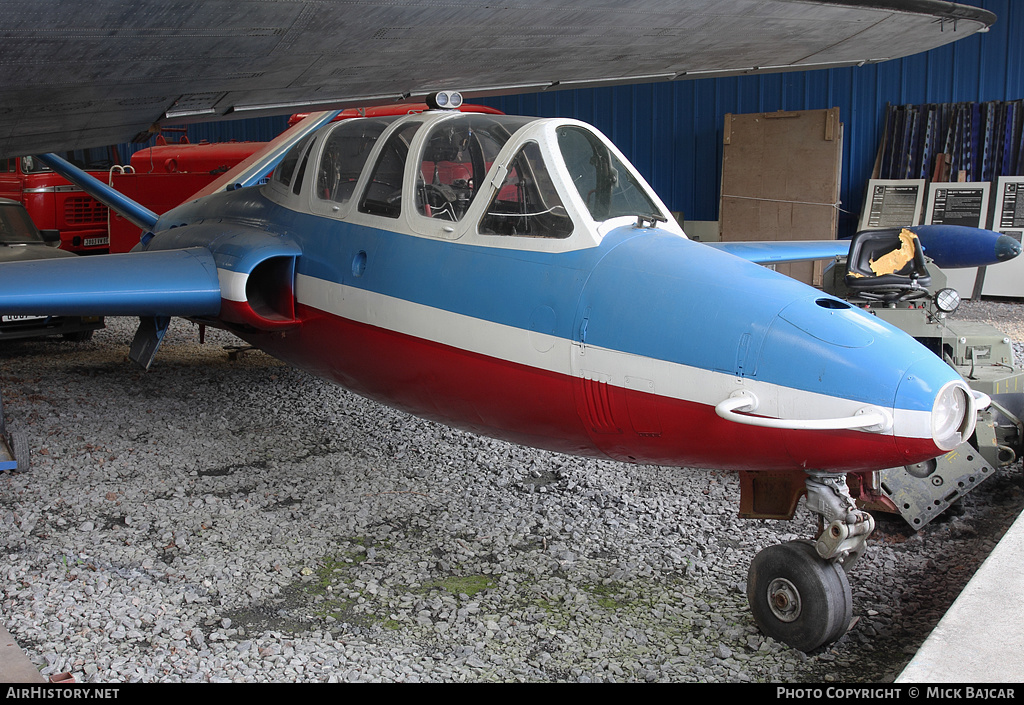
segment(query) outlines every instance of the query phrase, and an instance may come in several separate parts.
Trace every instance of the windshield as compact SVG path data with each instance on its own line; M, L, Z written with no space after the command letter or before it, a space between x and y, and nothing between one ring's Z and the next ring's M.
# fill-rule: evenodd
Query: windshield
M526 143L510 162L504 177L479 225L481 234L529 237L566 238L573 233L573 224L559 196L545 164L541 151L537 143L532 141Z
M622 163L595 134L578 126L562 126L557 131L559 148L575 186L594 220L600 222L621 216L655 216L662 219L663 215L642 186Z
M273 178L275 182L282 184L286 190L291 186L292 179L295 174L299 160L306 148L311 142L316 135L312 133L302 139L289 150L275 170Z
M0 244L13 244L42 242L42 238L24 208L17 204L0 204Z

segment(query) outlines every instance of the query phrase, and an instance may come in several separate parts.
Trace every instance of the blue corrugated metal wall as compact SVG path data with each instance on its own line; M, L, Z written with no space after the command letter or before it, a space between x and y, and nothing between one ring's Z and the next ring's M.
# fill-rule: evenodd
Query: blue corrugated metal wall
M958 0L993 11L999 19L988 33L971 37L926 54L866 67L531 94L478 101L515 114L574 117L594 124L612 138L652 184L672 210L683 212L687 220L718 220L722 127L725 114L839 107L845 127L841 229L846 231L856 218L877 152L886 104L937 103L1024 99L1024 2L1020 0ZM286 118L190 126L191 140L267 140L284 128Z

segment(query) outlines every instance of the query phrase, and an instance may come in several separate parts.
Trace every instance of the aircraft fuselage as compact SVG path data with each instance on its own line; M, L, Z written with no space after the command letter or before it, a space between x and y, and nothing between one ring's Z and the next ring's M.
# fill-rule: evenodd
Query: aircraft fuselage
M222 194L178 208L162 218L148 249L207 245L216 258L224 300L220 319L243 338L283 360L361 394L424 417L476 432L550 450L637 462L744 470L872 470L930 459L956 446L973 425L973 408L958 376L933 354L902 333L835 298L755 264L688 240L674 223L637 227L635 215L595 223L558 154L558 121L538 121L511 136L486 167L487 178L472 187L481 194L456 221L454 211L439 219L423 201L422 183L458 161L428 159L429 139L403 144L410 157L398 211L366 212L356 195L332 213L322 195L326 137L315 140L294 158L307 160L295 182ZM515 153L527 144L539 144L572 232L554 237L487 232L496 206L487 202L512 186L497 179L516 170ZM756 416L792 420L851 418L868 410L881 410L890 421L877 429L768 428L737 423L716 413L716 406L739 391L757 398ZM385 151L378 146L352 183L352 194L371 191ZM455 115L419 115L425 133L454 123ZM667 209L648 192L647 199L666 217ZM645 189L637 174L629 182Z

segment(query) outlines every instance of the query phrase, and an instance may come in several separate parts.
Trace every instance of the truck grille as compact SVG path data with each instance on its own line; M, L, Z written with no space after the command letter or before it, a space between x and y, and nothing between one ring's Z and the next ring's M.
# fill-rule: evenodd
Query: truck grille
M99 202L88 196L75 196L66 199L64 207L65 222L69 225L75 225L105 222L107 217L107 208Z

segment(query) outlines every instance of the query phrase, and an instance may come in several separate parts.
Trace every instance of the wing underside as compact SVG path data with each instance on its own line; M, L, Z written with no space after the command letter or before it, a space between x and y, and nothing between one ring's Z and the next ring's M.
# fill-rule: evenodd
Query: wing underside
M870 63L928 50L987 28L996 18L986 10L938 0L731 0L625 0L617 2L525 0L497 3L440 3L435 0L352 0L347 2L238 0L53 0L41 11L38 1L0 0L4 28L0 29L0 104L18 108L0 112L0 157L121 143L148 132L157 122L170 124L392 102L419 97L439 88L461 90L466 97L752 73L803 70Z

